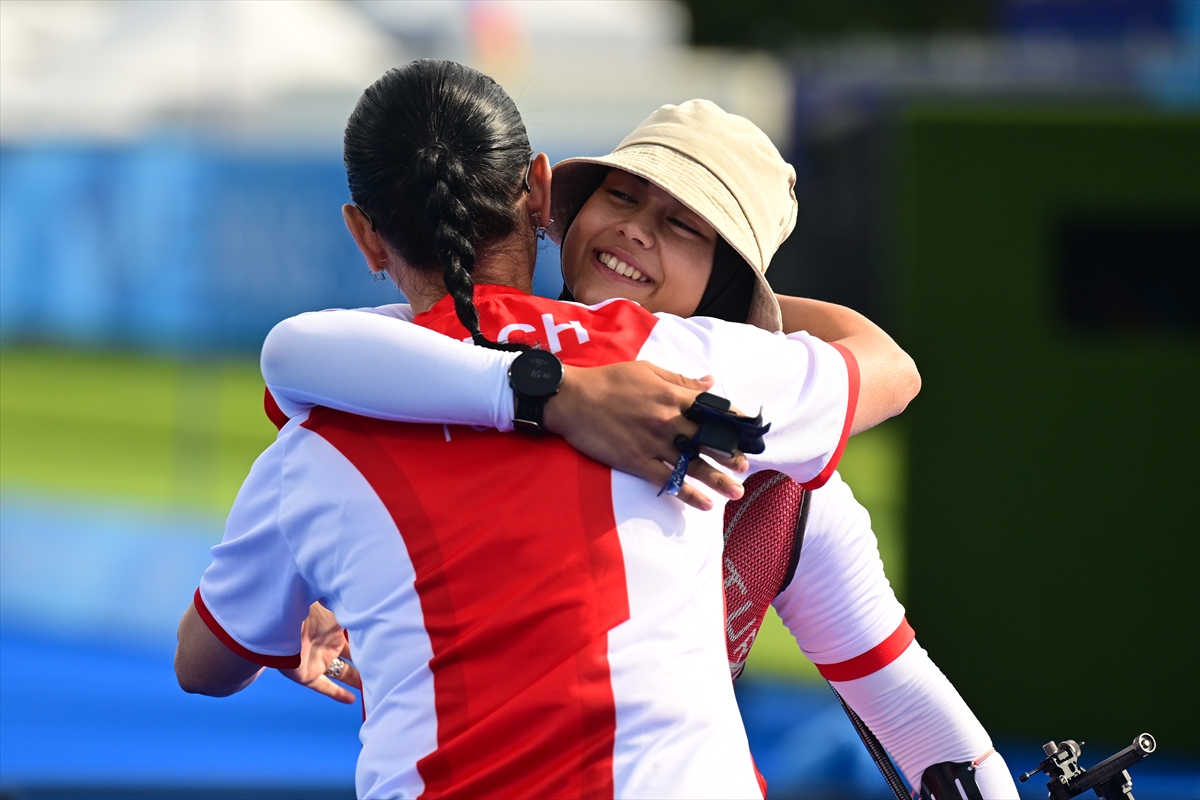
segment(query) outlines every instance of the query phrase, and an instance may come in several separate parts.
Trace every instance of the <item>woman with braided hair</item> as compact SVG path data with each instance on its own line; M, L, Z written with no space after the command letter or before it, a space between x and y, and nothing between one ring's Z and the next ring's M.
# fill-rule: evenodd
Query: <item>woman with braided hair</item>
M231 510L224 535L180 624L175 671L184 690L222 697L249 687L264 666L304 671L301 653L319 634L309 616L314 603L328 609L345 628L363 690L364 712L356 787L361 797L482 796L762 797L724 662L721 517L655 493L671 471L673 441L694 436L697 426L679 415L709 386L740 408L760 407L771 422L763 454L747 459L750 469L774 469L813 487L829 479L850 430L876 423L888 392L870 352L832 346L803 333L777 336L743 324L652 314L633 302L617 300L589 307L530 296L537 230L549 218L551 175L546 157L533 155L514 103L491 79L453 62L424 60L390 71L365 92L346 128L346 166L355 206L343 208L347 224L373 272L386 271L409 299L412 309L324 314L391 326L410 313L423 358L455 364L455 375L429 375L440 391L457 381L468 402L484 396L484 410L437 425L390 421L323 407L295 408L276 441L257 459ZM670 413L656 430L664 441L646 480L605 467L555 436L525 437L472 426L485 419L553 429L580 407L628 385L647 387ZM354 355L385 384L394 377L394 352ZM700 477L722 493L741 495L737 482L710 464ZM330 352L315 341L307 356L323 363ZM689 381L677 373L716 376Z
M852 311L816 301L772 295L761 275L794 220L791 169L755 126L700 100L659 110L606 158L568 160L554 168L552 237L563 245L564 299L596 303L620 296L639 301L646 309L751 322L768 330L807 331L827 340L850 340L899 386L916 378L910 361L880 329ZM990 798L1016 793L1001 756L993 753L988 736L947 681L918 646L884 575L868 516L835 472L827 486L812 494L780 472L761 471L746 480L746 498L726 504L724 565L729 669L736 679L770 602L775 605L807 655L876 730L913 785L965 766ZM262 364L273 395L292 413L311 401L392 419L478 423L505 428L504 411L461 380L464 372L447 352L423 360L411 326L377 324L352 315L324 314L284 321L268 339ZM659 412L640 385L607 387L592 392L593 402L564 410L556 427L574 444L605 463L648 477L644 465L663 457L646 446L662 435L653 426ZM727 186L751 188L775 199L786 220L782 234L762 252L703 195L688 188L704 181L705 173L749 173L751 182L721 181ZM395 357L387 377L355 375L356 353L368 351ZM686 132L699 131L716 141L713 148L697 148ZM706 481L731 497L738 492L709 474ZM702 169L678 170L678 152ZM422 375L419 393L413 393L413 374ZM690 500L702 508L705 499L696 494ZM403 306L387 312L405 317Z

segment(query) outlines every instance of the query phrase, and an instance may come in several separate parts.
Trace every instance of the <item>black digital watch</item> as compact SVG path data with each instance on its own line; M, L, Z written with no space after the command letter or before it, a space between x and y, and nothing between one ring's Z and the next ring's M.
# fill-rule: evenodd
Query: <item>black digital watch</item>
M514 428L531 433L544 433L543 417L545 402L558 393L565 375L561 360L552 353L542 350L529 350L521 353L511 364L508 372L509 384L514 393L515 401Z

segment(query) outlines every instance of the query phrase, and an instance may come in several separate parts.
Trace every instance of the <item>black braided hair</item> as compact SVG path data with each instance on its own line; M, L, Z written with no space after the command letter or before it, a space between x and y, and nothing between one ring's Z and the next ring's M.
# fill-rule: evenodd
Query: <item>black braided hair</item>
M520 114L510 97L490 78L461 64L441 59L424 59L390 70L364 92L349 119L345 133L344 158L352 200L368 212L383 240L412 268L423 271L439 270L455 305L456 315L478 345L509 350L525 347L493 343L483 336L474 302L472 276L478 250L508 237L524 224L519 205L532 152Z

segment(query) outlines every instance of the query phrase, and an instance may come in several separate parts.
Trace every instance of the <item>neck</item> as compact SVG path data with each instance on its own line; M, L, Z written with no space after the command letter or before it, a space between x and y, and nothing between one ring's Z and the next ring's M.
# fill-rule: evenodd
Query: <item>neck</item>
M532 281L533 265L536 258L536 245L532 249L524 242L507 240L479 255L472 273L473 283L499 285L517 289L527 294L532 294ZM393 276L402 292L409 301L415 313L422 313L428 311L447 294L440 272L426 273L403 269L402 274Z
M522 242L520 248L495 249L488 253L477 263L473 276L475 283L499 285L517 289L527 294L532 294L533 265L536 259L536 247L526 248Z

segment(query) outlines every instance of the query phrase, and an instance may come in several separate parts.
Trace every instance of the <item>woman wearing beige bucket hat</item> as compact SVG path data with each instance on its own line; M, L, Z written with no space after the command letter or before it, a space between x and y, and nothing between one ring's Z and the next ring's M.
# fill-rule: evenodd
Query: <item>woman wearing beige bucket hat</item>
M849 310L797 298L776 298L763 276L777 249L795 226L794 172L758 127L703 100L660 108L606 157L569 159L554 168L551 237L562 245L566 296L591 305L624 296L653 311L746 321L771 331L805 329L830 341L856 337L855 346L895 373L896 395L915 394L912 363L881 330ZM929 767L948 771L966 763L988 798L1015 795L1002 758L993 753L988 735L915 640L883 572L867 514L837 475L821 490L809 494L780 473L760 472L747 481L744 501L726 505L726 583L729 666L736 678L771 601L806 653L881 738L914 787ZM309 360L302 371L288 368L314 351L298 341L315 335L338 345L317 360L354 360L360 353L403 347L403 331L388 341L365 339L309 316L303 335L294 338L282 327L264 352L264 373L273 392L394 419L411 415L404 391L395 392L381 408L377 390L357 396L353 384L332 385L316 376L333 374ZM614 390L579 426L613 415ZM434 376L447 368L431 364L421 390L436 393ZM643 406L646 399L632 391L618 402L628 409ZM461 422L453 397L445 397L447 423ZM621 437L607 428L595 437L621 448Z
M685 316L733 317L774 332L782 329L781 307L764 274L780 244L791 234L796 222L795 173L763 132L745 118L726 113L710 101L693 100L677 106L665 105L645 120L607 156L567 159L554 167L550 238L567 249L563 258L565 281L574 298L589 304L615 295L612 286L594 279L612 269L587 270L582 236L563 243L584 203L606 197L595 193L607 177L633 187L630 176L651 184L710 226L716 237L692 237L712 246L708 259L696 259L690 272L676 277L661 271L618 286L619 295ZM706 274L711 263L714 275Z

